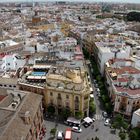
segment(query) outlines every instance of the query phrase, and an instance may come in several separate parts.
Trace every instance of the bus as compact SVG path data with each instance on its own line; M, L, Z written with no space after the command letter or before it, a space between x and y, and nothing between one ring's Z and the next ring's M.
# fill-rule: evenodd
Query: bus
M65 140L72 140L72 133L71 128L67 128L65 134Z
M79 127L81 122L81 120L78 120L73 117L69 117L68 116L67 121L65 121L66 124L70 126L75 126Z

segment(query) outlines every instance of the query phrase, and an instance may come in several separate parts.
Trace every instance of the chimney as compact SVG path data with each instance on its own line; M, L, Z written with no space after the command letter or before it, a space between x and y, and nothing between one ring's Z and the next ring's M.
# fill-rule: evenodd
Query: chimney
M30 111L26 111L24 115L24 118L25 124L31 124L31 116Z

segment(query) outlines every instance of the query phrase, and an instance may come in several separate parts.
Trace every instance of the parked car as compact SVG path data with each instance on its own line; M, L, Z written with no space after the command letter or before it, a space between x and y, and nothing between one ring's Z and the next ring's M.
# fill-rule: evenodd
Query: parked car
M92 118L93 122L95 122L95 118L94 117Z
M83 125L86 129L88 127L92 124L84 122Z
M97 92L100 92L100 89L98 88L96 88Z
M98 88L98 84L96 82L95 87Z
M95 80L93 80L93 82L95 85L97 81Z
M105 126L109 126L110 124L110 119L106 119L104 123Z
M99 91L97 94L98 97L101 97L101 95Z
M82 129L79 127L73 126L72 129L72 131L80 133L82 132Z

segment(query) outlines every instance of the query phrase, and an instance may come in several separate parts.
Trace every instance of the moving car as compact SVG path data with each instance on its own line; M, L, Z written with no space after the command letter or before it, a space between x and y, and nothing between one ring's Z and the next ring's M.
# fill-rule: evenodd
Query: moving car
M63 134L64 136L63 131L58 131L57 136L57 140L62 140L63 138Z
M106 119L106 121L104 123L105 126L109 126L110 124L110 119Z
M68 140L72 140L72 133L71 128L67 128L65 134L65 138L63 139Z
M82 129L79 127L73 126L72 129L72 131L80 133L82 132Z

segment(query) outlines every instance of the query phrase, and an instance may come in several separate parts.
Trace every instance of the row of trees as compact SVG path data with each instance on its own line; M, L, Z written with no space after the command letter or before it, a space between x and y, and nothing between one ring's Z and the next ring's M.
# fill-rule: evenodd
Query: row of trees
M92 64L94 72L93 73L93 74L96 79L100 90L101 98L103 104L107 112L110 113L112 112L112 106L110 102L109 95L108 97L108 92L106 88L104 82L105 84L105 81L103 77L102 78L99 72L98 68L95 62L91 59Z
M96 110L95 102L94 104L94 99L91 98L89 102L89 113L92 117L95 112Z
M108 113L111 113L112 111L112 106L110 102L109 95L108 97L108 92L106 88L104 82L105 84L105 81L103 77L101 76L98 68L96 63L92 57L90 55L88 51L84 48L83 49L84 56L86 59L90 59L92 65L93 71L93 75L96 79L100 90L101 98L102 101L105 108Z

